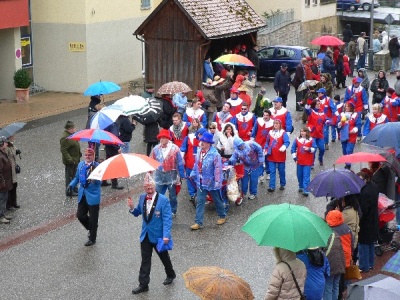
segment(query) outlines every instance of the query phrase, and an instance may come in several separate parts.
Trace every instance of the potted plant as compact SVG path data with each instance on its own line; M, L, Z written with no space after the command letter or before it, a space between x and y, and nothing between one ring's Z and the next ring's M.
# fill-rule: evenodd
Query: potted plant
M28 72L24 69L20 69L15 72L14 77L14 83L16 91L16 101L19 102L27 102L29 99L29 86L31 85L32 81L30 77Z

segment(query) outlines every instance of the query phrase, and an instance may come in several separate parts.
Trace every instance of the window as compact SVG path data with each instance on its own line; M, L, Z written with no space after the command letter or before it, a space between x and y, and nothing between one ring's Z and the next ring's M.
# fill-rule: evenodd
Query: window
M259 57L261 58L272 59L273 57L275 48L268 48L259 52Z
M141 0L141 9L150 9L151 7L151 0Z
M295 57L295 51L293 49L279 48L277 50L277 59L286 59Z
M312 4L315 6L318 5L318 0L312 0Z
M305 6L308 7L310 6L310 1L312 0L305 0Z

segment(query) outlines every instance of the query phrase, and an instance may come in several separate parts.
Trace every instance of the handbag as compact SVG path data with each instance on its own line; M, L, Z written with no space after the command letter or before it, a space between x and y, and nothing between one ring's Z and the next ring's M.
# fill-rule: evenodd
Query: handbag
M281 261L287 265L291 273L297 289L300 295L300 300L306 300L306 296L302 293L298 283L294 274L290 266L287 262L283 261Z
M17 163L15 166L15 170L16 174L17 174L21 173L21 169L19 165Z
M345 272L345 279L348 280L352 280L356 279L358 280L362 279L362 277L358 266L356 265L351 265L348 267L346 267Z

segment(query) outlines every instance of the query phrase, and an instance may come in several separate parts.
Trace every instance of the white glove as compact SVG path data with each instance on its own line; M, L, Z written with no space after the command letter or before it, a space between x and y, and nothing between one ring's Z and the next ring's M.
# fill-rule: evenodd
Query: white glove
M368 110L368 104L365 104L364 107L365 110Z
M285 152L286 150L286 146L284 145L282 145L279 149L280 152Z
M349 132L352 133L357 133L358 132L358 128L356 127L355 127Z
M335 116L339 116L339 112L337 110L335 113Z
M312 107L308 104L307 104L303 107L306 109L310 109Z
M294 160L297 156L297 154L296 153L292 153L292 157Z

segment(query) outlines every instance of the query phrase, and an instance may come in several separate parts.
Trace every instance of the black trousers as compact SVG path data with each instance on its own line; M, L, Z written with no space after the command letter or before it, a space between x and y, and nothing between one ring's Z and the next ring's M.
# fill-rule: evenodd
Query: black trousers
M283 102L282 101L282 106L284 107L288 106L287 105L288 94L280 94L279 96L281 97Z
M117 150L111 146L105 146L106 158L107 159L112 157L118 155L118 150ZM111 179L112 186L118 186L118 180L116 179Z
M149 239L147 235L141 243L141 256L142 260L139 275L139 282L141 286L147 286L150 281L151 261L152 257L153 249L155 250L164 266L167 277L175 277L176 275L172 265L168 251L164 251L160 253L156 250L156 244L152 244Z
M9 192L9 193L6 206L7 208L8 209L12 207L18 206L17 205L17 192L16 192L18 184L16 181L14 184L13 182L13 187Z
M147 148L146 150L147 156L150 156L152 148L153 148L159 143L157 142L148 142L147 144Z
M78 204L77 215L77 217L83 226L88 230L89 230L89 239L92 241L96 241L97 233L98 222L99 212L99 205L88 205L85 195L84 197L84 194L81 200Z
M76 174L77 168L77 164L72 164L68 165L65 165L65 182L66 188L67 188L69 184L75 176Z

